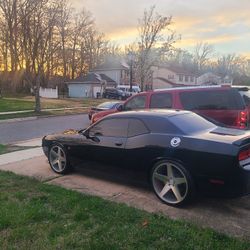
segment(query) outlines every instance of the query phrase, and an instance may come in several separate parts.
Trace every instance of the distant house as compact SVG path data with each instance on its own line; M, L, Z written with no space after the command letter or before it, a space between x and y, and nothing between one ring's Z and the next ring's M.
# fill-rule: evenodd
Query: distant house
M74 79L67 82L66 83L68 87L68 93L69 97L75 98L88 97L94 98L97 97L97 93L101 93L104 86L108 86L112 87L116 86L116 82L112 79L107 76L108 75L102 74L90 73L86 75L82 75Z
M172 87L187 85L196 85L197 83L197 75L180 67L174 66L152 66L151 71L152 69L153 75L153 89L165 88Z
M201 85L218 84L227 84L232 85L233 79L231 77L227 76L224 77L213 73L211 72L207 72L202 74L197 77L197 84Z
M125 62L123 63L117 60L111 59L109 59L104 63L100 65L91 71L91 72L99 74L104 74L110 78L111 79L115 81L117 85L122 85L129 84L129 67Z

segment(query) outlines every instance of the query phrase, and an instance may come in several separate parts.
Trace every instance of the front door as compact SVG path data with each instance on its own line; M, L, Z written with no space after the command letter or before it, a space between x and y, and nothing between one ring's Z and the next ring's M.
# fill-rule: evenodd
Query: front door
M91 127L88 132L90 139L89 147L90 153L92 160L100 162L107 163L115 165L120 165L124 160L124 152L127 139L128 127L128 119L118 118L110 118L99 122Z

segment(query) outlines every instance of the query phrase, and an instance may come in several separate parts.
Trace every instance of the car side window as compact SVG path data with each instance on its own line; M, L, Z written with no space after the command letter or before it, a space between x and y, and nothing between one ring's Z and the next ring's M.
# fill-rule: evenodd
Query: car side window
M128 129L128 119L123 119L119 118L121 119L106 119L96 124L91 128L90 127L89 134L91 136L97 136L116 137L127 137Z
M128 137L131 137L140 135L149 133L149 130L148 129L142 121L138 119L130 119L129 123L128 132Z
M157 94L152 94L151 97L150 104L150 108L172 108L172 94L170 93L155 93Z
M146 104L146 95L138 95L140 96L136 96L131 99L124 105L124 109L127 110L141 109L145 108Z

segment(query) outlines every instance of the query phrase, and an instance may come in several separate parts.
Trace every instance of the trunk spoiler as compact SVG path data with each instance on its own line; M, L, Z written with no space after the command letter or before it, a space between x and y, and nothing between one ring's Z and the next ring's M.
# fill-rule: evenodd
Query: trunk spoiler
M248 135L240 139L233 142L233 145L240 146L240 147L244 145L250 144L250 132L247 132L249 133L245 133Z

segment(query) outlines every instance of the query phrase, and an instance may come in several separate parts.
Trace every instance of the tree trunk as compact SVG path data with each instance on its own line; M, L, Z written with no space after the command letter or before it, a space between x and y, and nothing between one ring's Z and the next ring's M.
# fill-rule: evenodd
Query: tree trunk
M39 96L40 84L40 72L38 72L38 73L35 80L36 81L35 90L35 111L36 113L40 113L41 111L40 94Z

